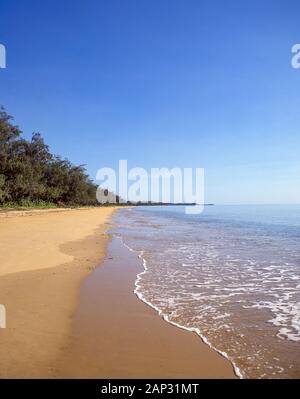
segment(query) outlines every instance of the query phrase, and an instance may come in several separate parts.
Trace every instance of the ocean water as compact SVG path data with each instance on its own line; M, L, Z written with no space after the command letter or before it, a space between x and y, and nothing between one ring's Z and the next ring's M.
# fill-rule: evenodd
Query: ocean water
M135 293L144 301L154 308L168 321L176 325L196 332L205 342L231 361L238 376L249 378L300 378L300 206L207 206L201 215L186 215L183 207L147 207L124 209L116 216L116 225L115 234L121 238L124 244L143 259L144 271L137 276Z

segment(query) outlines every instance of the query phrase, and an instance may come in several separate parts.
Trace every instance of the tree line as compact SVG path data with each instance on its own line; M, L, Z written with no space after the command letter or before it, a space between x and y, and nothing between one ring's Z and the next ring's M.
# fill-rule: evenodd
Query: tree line
M81 206L96 205L96 186L89 178L86 172L84 165L74 165L69 161L51 153L48 147L39 133L33 133L31 140L27 140L22 137L22 131L14 124L14 120L12 116L8 115L4 108L0 106L0 206L18 205L21 206L41 205L50 206Z

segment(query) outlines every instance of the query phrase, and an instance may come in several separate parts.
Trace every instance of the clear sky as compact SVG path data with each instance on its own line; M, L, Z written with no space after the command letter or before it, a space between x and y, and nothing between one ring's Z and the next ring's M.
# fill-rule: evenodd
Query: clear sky
M7 69L0 69L0 102L13 116L28 138L32 131L40 131L53 152L68 158L75 163L86 164L89 173L93 179L99 167L116 166L118 159L127 159L130 167L204 167L206 175L206 201L217 203L300 203L300 71L291 67L291 47L300 41L300 0L220 0L216 1L186 0L64 0L38 1L0 0L0 42L7 48Z

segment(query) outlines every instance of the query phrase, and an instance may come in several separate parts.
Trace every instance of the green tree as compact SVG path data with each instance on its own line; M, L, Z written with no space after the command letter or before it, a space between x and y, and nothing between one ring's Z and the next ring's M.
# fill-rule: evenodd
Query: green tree
M13 124L13 118L5 112L2 106L0 109L0 203L4 204L9 201L20 204L25 202L30 203L36 203L42 201L53 203L60 205L96 205L96 186L89 178L83 165L78 166L74 165L69 161L58 156L51 154L48 147L39 133L33 133L31 140L29 141L21 137L22 132L18 127Z

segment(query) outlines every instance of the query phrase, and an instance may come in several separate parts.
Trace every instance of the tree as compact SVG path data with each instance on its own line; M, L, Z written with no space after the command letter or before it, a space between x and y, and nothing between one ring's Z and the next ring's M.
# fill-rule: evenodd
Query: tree
M17 203L21 203L25 201L31 202L44 201L54 203L60 205L96 205L96 187L86 173L84 165L76 166L66 159L51 154L40 133L33 133L31 140L28 141L21 137L22 132L17 126L13 125L13 118L5 112L2 106L0 109L0 204L9 201Z

